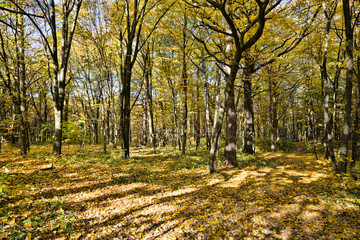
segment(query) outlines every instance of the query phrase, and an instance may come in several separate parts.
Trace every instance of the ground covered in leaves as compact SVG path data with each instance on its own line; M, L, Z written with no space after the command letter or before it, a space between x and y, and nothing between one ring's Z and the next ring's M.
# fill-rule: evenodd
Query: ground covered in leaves
M314 155L300 153L264 153L248 156L239 156L240 168L220 167L220 172L213 175L207 175L207 150L190 151L184 158L176 149L161 149L155 152L144 148L134 148L130 159L121 159L121 150L110 149L108 154L102 154L100 146L86 146L84 150L76 146L64 147L62 157L52 157L51 146L33 146L30 154L22 157L18 155L18 149L4 145L0 155L0 239L360 239L360 184L350 179L332 174L329 162L315 159Z

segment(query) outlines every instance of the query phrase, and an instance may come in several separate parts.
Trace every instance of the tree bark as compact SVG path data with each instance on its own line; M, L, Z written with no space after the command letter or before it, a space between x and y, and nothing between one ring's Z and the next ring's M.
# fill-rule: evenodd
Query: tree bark
M183 103L182 124L182 138L181 143L182 143L181 147L181 151L182 155L185 155L186 151L187 128L188 116L188 110L187 95L187 91L188 85L187 87L188 81L186 58L186 51L187 51L186 47L186 43L187 39L186 40L187 24L187 19L186 10L185 8L184 17L183 35L182 54L182 81L183 99Z
M204 61L201 66L203 75L203 82L204 88L203 92L204 98L205 116L205 125L206 141L206 145L208 150L210 150L211 142L211 137L210 118L210 107L209 102L208 83L207 71L206 68L205 61Z
M325 5L325 1L323 1L323 7L327 21L325 31L325 38L324 47L323 60L321 68L321 73L322 81L324 84L324 131L325 137L324 135L325 141L325 159L327 159L330 155L333 171L337 173L337 165L334 152L332 139L333 141L332 128L330 118L329 109L328 111L329 106L330 92L330 85L327 72L327 56L328 50L329 36L332 18L334 15L336 7L334 9L333 13L328 14Z
M236 154L236 150L237 148L236 143L237 137L236 139L237 127L237 116L235 108L235 103L234 88L232 88L229 93L229 96L227 102L227 122L226 133L225 154L225 160L224 164L229 165L238 166Z
M123 158L126 159L130 157L130 111L131 89L130 91L131 81L131 68L126 66L129 66L131 62L130 58L131 54L130 53L126 55L124 74L123 77L123 100L124 102L122 111L123 113L122 131L123 147Z
M356 163L359 159L360 155L360 134L358 128L359 130L360 124L360 75L357 76L358 83L357 94L357 104L355 114L354 127L355 131L353 132L352 139L352 159L350 163L350 173L354 180L358 179L355 168L356 164ZM360 56L358 56L357 59L357 64L358 74L360 73Z
M353 52L353 32L351 20L351 16L349 0L343 0L343 10L345 27L346 43L346 83L344 96L345 100L345 112L344 117L343 132L341 141L340 154L341 159L338 164L338 168L340 173L346 173L347 169L348 159L347 161L348 153L348 149L350 134L351 125L352 91L352 84L354 67Z
M144 94L142 100L143 115L142 116L142 132L141 141L141 145L145 146L146 145L148 141L147 137L148 133L147 129L148 124L147 117L147 102L146 95L148 94Z
M153 106L152 95L152 66L150 52L150 48L148 48L147 51L146 56L147 54L145 68L145 84L146 96L147 104L148 118L147 116L149 127L149 131L150 141L152 145L154 152L156 148L156 136L154 122Z
M278 122L277 109L276 90L276 85L271 78L270 76L269 79L269 101L270 125L270 131L271 151L275 151L276 149L276 144L278 140Z
M199 84L197 84L196 89L196 99L197 107L196 105L197 111L194 117L194 134L196 145L196 150L200 147L201 135L201 124L200 117L201 115L199 102L200 102L200 88Z
M242 81L243 82L244 94L244 107L245 121L244 142L243 152L249 154L253 154L254 152L254 137L255 133L254 126L254 112L253 108L252 91L252 85L250 75L251 69L253 65L249 63L247 63L245 67L244 78ZM250 60L245 59L246 62Z
M238 32L236 25L227 11L225 4L221 4L217 2L208 0L209 3L220 11L227 23L226 31L225 58L226 65L224 69L225 77L225 88L220 107L219 106L218 117L214 121L214 127L212 133L210 155L208 166L209 174L216 172L216 153L218 149L218 142L228 99L231 91L234 87L234 84L239 67L239 62L240 62L242 53L255 44L262 35L265 24L265 16L268 12L265 11L268 4L269 4L269 0L265 0L264 2L256 1L259 8L258 16L258 22L256 32L244 43L244 32ZM272 7L275 7L281 2L277 1ZM232 47L234 43L235 48Z

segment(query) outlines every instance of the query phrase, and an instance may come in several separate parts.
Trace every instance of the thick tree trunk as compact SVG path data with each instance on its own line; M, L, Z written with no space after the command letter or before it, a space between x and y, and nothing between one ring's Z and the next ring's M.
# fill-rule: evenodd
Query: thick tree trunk
M225 160L224 164L229 165L238 166L236 154L236 150L237 148L236 143L237 137L236 139L237 127L237 117L235 107L235 103L234 88L232 88L229 93L229 96L227 102L227 122L226 133L225 154Z
M231 90L234 86L234 83L238 69L238 64L235 66L233 65L229 76L228 74L225 79L226 84L223 96L221 100L221 103L217 112L217 116L214 120L214 125L212 133L210 155L208 167L209 165L209 173L215 173L217 170L216 157L221 129L228 100Z
M208 165L209 169L208 170L210 174L217 172L217 160L219 139L221 131L224 116L228 102L228 100L234 87L234 84L239 67L239 63L241 58L241 52L237 51L234 56L234 59L231 60L231 54L233 50L233 37L230 35L226 36L225 59L227 63L231 63L231 66L225 66L225 88L223 96L219 107L216 113L217 114L214 118L214 126L212 131L209 163ZM231 30L229 26L227 26L227 32L231 34Z
M352 135L352 159L350 163L350 173L354 180L356 180L358 179L355 168L356 164L356 163L359 159L360 151L359 153L360 147L360 142L359 131L354 131ZM360 85L358 91L357 96L358 94L357 105L355 115L354 125L354 129L359 129L360 123L360 115L359 117L360 111ZM360 84L360 80L359 83L357 84Z
M254 152L254 137L255 133L254 126L254 115L252 95L252 88L251 75L254 71L254 65L251 61L250 57L247 54L245 57L245 68L243 73L244 77L242 81L243 85L244 95L244 116L245 120L244 139L243 152L249 154L253 154Z
M348 159L347 161L348 153L348 148L350 135L351 123L352 98L352 84L354 67L353 58L353 32L351 20L351 16L349 0L343 0L343 9L345 26L346 44L346 83L344 96L345 102L345 109L343 129L342 140L341 138L340 156L341 160L339 161L338 168L340 173L346 173L347 169Z

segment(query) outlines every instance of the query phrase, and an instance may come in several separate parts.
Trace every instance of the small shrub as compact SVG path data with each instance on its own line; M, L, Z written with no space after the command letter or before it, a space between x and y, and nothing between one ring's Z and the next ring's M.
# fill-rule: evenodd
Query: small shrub
M293 142L290 141L286 139L282 138L280 138L276 145L276 148L280 151L286 152L290 152L293 148L294 146Z
M288 152L289 152L293 149L294 145L293 142L290 141L284 138L280 138L277 142L275 147L277 151ZM260 149L262 151L271 151L271 142L270 138L265 138L261 137L263 138L257 138L255 141L256 147Z
M308 142L304 142L303 145L304 153L315 153L314 148L314 143L311 141L306 141ZM316 148L315 148L317 153L323 153L325 152L325 148L324 147L322 144L316 144Z

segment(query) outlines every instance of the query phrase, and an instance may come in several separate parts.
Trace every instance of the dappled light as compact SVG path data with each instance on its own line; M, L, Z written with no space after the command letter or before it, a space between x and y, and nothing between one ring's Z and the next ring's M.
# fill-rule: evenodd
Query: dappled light
M181 156L177 150L152 152L145 149L134 149L133 157L126 160L119 157L120 152L114 149L109 154L102 154L99 146L91 146L88 153L72 146L65 150L62 157L48 157L49 148L35 147L31 156L24 156L20 162L15 155L8 154L12 148L7 146L1 156L2 161L13 174L2 173L1 218L1 236L5 238L51 238L94 239L116 238L121 239L232 239L296 239L317 239L332 236L336 239L354 239L360 237L359 209L360 185L352 180L340 181L338 176L332 174L329 164L322 160L315 161L314 155L304 154L265 153L257 155L250 161L238 168L221 166L218 173L211 175L206 174L206 154ZM54 168L34 173L33 171L49 164L53 164Z

